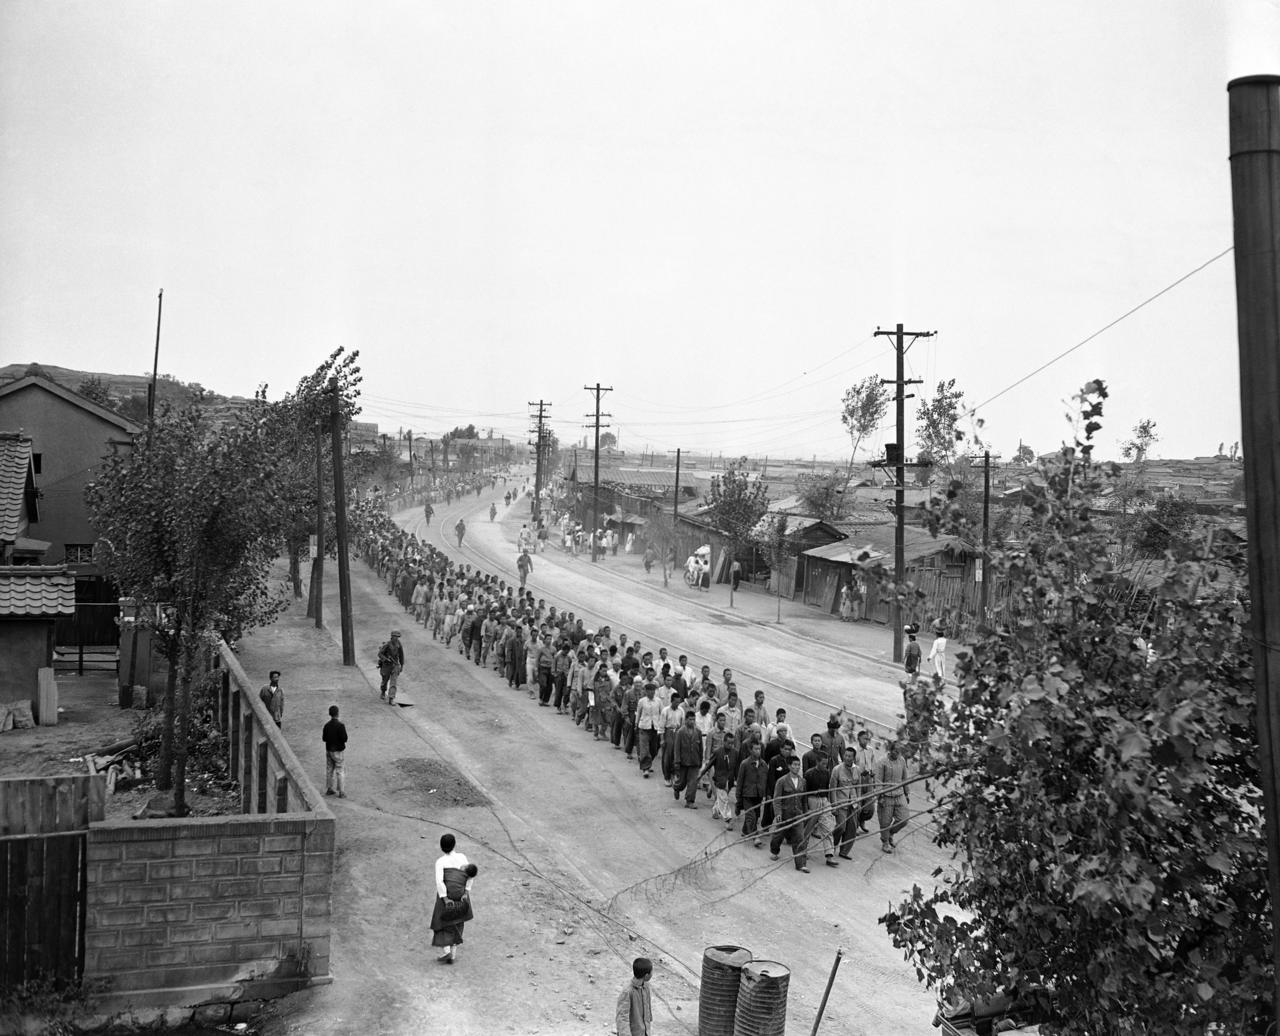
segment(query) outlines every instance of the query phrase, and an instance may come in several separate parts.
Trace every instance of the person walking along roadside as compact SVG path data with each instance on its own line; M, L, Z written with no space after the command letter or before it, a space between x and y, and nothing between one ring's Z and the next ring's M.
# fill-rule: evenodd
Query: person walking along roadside
M394 705L399 675L403 670L405 659L400 630L393 630L388 641L383 644L378 653L378 667L381 678L380 691L380 698L388 700L388 703Z
M435 882L437 896L433 910L430 925L433 932L432 945L445 948L445 952L437 958L438 962L452 964L456 961L463 938L463 925L473 918L470 902L470 893L474 876L477 872L464 855L456 850L456 837L451 833L444 833L440 840L441 855L435 862Z
M345 798L344 754L347 741L347 732L345 726L339 719L339 706L331 705L328 710L329 719L322 729L322 738L326 751L326 796L336 795L341 798Z

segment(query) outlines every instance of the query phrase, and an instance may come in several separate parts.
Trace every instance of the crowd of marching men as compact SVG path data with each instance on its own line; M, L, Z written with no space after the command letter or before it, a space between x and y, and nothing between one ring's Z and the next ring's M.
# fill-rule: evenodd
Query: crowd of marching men
M810 848L833 867L848 858L858 834L872 834L867 825L877 819L882 852L893 853L895 839L908 823L910 784L907 764L894 741L877 750L869 733L838 712L801 749L784 708L770 709L761 689L747 703L740 697L731 668L714 677L708 665L694 666L684 654L672 657L666 647L651 648L606 625L591 629L575 614L536 597L525 585L529 570L520 564L511 580L449 558L445 553L395 525L379 498L356 502L351 511L353 546L382 579L412 620L428 629L433 641L492 671L541 707L550 708L636 765L639 778L659 777L686 809L698 809L700 791L710 801L712 819L731 827L740 821L743 840L761 848L767 836L774 860L788 843L796 869L807 873ZM395 701L397 672L405 660L398 630L379 653L383 696Z

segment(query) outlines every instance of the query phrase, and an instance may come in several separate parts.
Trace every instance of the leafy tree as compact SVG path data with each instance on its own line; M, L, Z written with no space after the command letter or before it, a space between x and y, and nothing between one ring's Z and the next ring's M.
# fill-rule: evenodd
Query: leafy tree
M1233 479L1229 488L1229 495L1232 500L1241 501L1245 500L1245 482L1244 475L1240 474Z
M772 573L777 601L777 623L781 625L781 582L786 562L798 553L800 544L796 532L788 530L789 517L784 514L779 514L765 524L764 530L757 538L757 543L766 559Z
M266 434L281 455L280 482L280 513L272 518L285 530L294 598L302 597L300 557L310 535L316 532L317 427L320 429L321 475L324 481L324 499L331 510L333 502L329 380L334 377L338 378L340 414L344 423L359 414L358 397L361 373L357 362L359 351L348 354L340 347L333 352L312 372L300 380L294 390L266 408ZM334 540L326 537L326 548L337 548Z
M109 395L106 384L96 374L82 380L76 388L77 393L87 399L111 410L116 411L116 404Z
M474 424L470 424L464 427L460 426L455 427L451 432L447 433L447 437L451 440L473 440L479 438L476 428Z
M916 436L921 453L928 455L934 463L949 473L959 452L959 445L965 437L958 427L964 392L955 388L955 378L938 382L934 396L921 402L918 409Z
M136 393L130 395L121 401L117 409L122 416L140 426L145 426L147 419L147 403L145 395Z
M839 518L848 480L844 473L832 473L824 475L801 474L796 478L795 486L804 514L826 520L835 520Z
M1152 446L1161 438L1156 431L1156 422L1150 419L1143 419L1133 428L1132 437L1122 444L1122 454L1125 459L1133 460L1140 464L1145 461Z
M601 449L612 449L616 448L617 442L617 438L614 433L606 431L601 433L600 438L600 445Z
M1269 1004L1274 968L1247 609L1233 593L1206 594L1204 588L1241 583L1244 563L1224 546L1212 557L1198 547L1167 558L1158 590L1152 657L1134 646L1146 613L1133 614L1126 580L1107 559L1108 531L1097 524L1089 503L1118 472L1092 459L1106 388L1092 381L1079 396L1082 431L1031 487L1033 520L1019 549L994 551L989 568L1008 590L1001 626L980 628L957 668L958 697L925 696L913 745L922 773L936 780L931 839L953 853L955 863L934 873L942 881L927 891L919 887L880 920L925 981L967 997L1053 988L1058 1019L1041 1030L1063 1036L1154 1036L1255 1031ZM956 530L955 510L943 503L928 510L933 529Z
M729 559L731 563L751 539L755 528L767 510L768 490L766 485L745 472L747 458L743 457L733 466L712 478L706 517L728 540ZM729 606L734 607L734 596L731 584Z
M269 567L284 544L283 530L271 517L280 514L282 456L268 436L267 404L259 396L249 410L227 422L214 422L198 401L180 409L165 404L158 413L150 447L142 437L131 452L108 457L97 479L85 489L92 522L107 543L105 570L125 595L159 605L165 617L154 633L170 667L164 701L164 725L156 784L160 790L174 789L174 813L185 815L185 770L192 733L191 696L211 636L239 637L245 629L271 622L285 601L269 587Z
M1020 464L1029 465L1034 463L1036 458L1035 451L1028 445L1024 443L1020 443L1018 449L1015 454L1015 461Z
M1187 500L1172 495L1162 495L1151 509L1140 513L1136 544L1138 550L1150 556L1158 556L1168 550L1177 548L1185 551L1189 545L1187 541L1194 528L1196 515L1193 505Z
M665 512L652 512L646 520L645 537L658 553L664 588L668 587L671 568L672 553L678 547L679 537L672 517Z
M851 476L857 452L863 440L875 430L887 411L890 400L888 389L877 376L869 376L846 390L842 402L841 420L851 438L852 448L849 468Z

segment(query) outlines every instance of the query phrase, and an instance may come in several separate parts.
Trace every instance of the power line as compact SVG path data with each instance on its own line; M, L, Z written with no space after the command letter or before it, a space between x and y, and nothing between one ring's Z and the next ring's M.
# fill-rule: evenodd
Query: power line
M1120 323L1206 268L1233 251L1234 246L1230 246L1185 274L1093 333L987 399L973 407L969 413L973 413L1019 386Z

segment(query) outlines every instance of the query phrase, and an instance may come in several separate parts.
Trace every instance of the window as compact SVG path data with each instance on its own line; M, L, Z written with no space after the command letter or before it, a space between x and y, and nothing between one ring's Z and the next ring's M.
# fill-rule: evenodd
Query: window
M94 560L93 553L93 544L67 544L65 550L64 563L71 564L92 564Z

